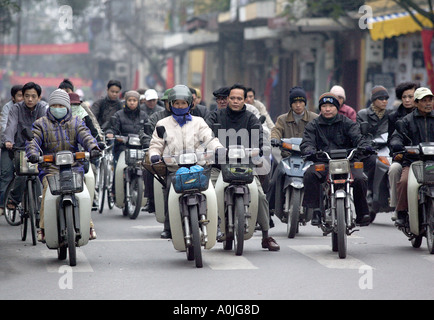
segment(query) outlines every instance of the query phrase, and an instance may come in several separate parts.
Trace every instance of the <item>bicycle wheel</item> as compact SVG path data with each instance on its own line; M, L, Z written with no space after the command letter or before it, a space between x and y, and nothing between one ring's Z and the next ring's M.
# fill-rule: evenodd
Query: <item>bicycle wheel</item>
M9 184L5 192L4 203L5 217L7 222L12 226L17 226L21 224L21 217L20 213L19 206L16 206L15 209L8 209L7 205L8 201L10 198L10 193L13 188L15 180L13 179Z
M27 211L30 224L32 239L33 246L37 244L37 240L35 223L36 209L35 196L33 193L33 185L31 180L27 180L27 189L25 193L27 206Z
M114 167L113 163L112 158L109 158L107 161L106 171L107 181L106 187L107 195L107 200L110 211L114 206L114 199L111 193L113 183Z
M105 197L107 181L107 177L106 173L107 167L107 160L104 158L102 158L100 164L98 174L99 175L98 180L98 212L101 213L103 212L104 206Z

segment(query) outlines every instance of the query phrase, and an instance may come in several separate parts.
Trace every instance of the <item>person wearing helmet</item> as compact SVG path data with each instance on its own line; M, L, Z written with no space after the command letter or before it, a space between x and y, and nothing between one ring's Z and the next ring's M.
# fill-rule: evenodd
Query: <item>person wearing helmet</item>
M214 150L223 147L219 140L213 136L213 133L203 118L190 115L190 110L193 104L193 98L190 89L184 85L176 85L168 94L168 100L167 109L171 112L171 116L165 118L157 122L156 128L153 132L148 153L151 162L156 163L161 161L163 155L177 155L182 153L186 150ZM169 189L164 189L165 207L165 213L166 217L164 225L164 230L160 237L165 238L170 238L171 236L167 205ZM159 137L157 131L158 127L165 127L165 135L163 139ZM169 174L166 178L167 185L170 186L171 178ZM172 167L168 167L169 171L174 172L177 170L177 166Z

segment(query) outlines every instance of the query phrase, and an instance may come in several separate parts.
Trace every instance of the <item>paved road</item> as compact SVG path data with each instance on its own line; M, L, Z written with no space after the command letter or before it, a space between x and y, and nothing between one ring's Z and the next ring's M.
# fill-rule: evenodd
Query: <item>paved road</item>
M348 238L348 257L340 260L331 250L331 237L323 237L319 229L308 225L300 228L300 234L294 239L286 239L285 234L286 226L275 219L276 227L269 232L281 246L280 252L268 252L260 247L260 231L245 243L244 256L238 257L232 252L224 251L219 243L212 249L203 253L204 268L196 269L193 262L187 261L185 253L175 251L170 241L158 238L162 228L153 215L142 212L135 221L123 217L120 210L116 208L110 211L106 209L104 214L92 213L99 239L78 250L77 266L71 269L66 262L57 260L57 251L48 250L44 244L32 245L19 239L19 227L8 226L4 218L0 217L0 299L124 299L239 300L340 299L432 299L434 295L434 256L428 253L425 241L420 249L414 249L404 235L394 228L390 219L390 213L379 214L375 223L360 230Z

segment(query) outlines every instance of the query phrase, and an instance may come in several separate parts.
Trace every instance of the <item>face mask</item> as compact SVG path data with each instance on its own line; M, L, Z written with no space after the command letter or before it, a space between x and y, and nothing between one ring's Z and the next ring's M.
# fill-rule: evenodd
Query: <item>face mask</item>
M65 117L66 116L68 111L66 107L60 108L54 108L50 107L50 111L53 116L57 119L61 119Z
M178 116L180 116L184 115L188 113L190 109L190 107L184 108L180 108L182 109L171 107L171 109L172 113Z

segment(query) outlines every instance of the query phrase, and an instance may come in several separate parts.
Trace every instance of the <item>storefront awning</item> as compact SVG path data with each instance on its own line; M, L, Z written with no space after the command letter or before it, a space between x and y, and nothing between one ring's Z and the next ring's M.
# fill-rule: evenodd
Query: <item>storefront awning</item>
M368 19L368 25L371 36L374 41L410 33L418 32L422 30L421 26L414 20L410 13L392 1L388 0L367 2L366 5L372 8L373 16ZM433 28L433 25L430 20L415 12L414 15L426 28Z

